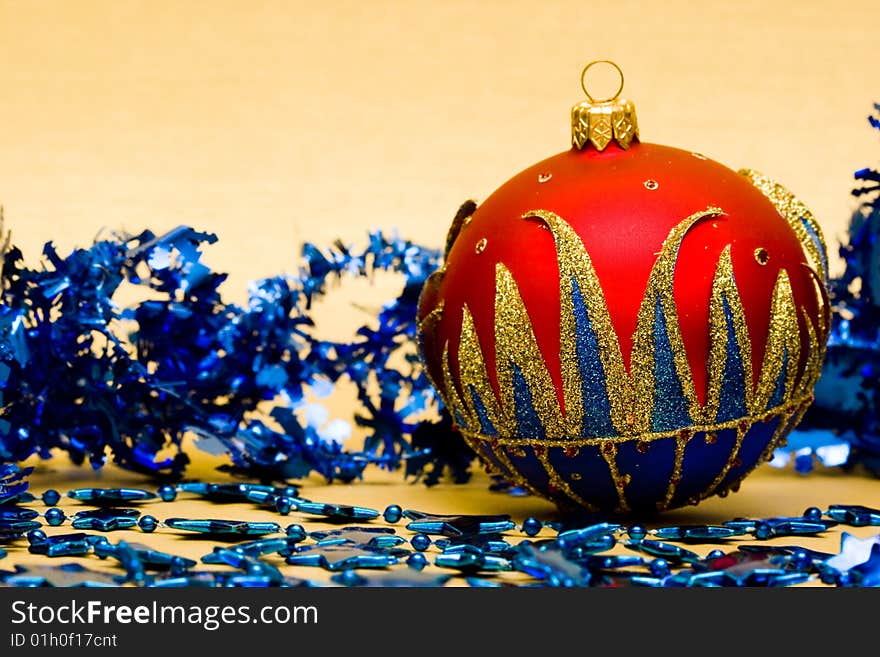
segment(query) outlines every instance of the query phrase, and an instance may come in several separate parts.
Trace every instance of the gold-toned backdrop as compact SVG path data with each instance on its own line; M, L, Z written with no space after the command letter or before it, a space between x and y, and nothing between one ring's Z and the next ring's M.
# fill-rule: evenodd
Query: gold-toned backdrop
M569 106L582 98L578 75L587 60L605 58L618 62L626 73L625 95L637 103L642 139L700 151L734 168L753 167L784 183L815 211L834 250L854 204L849 195L853 169L877 163L878 143L865 118L880 95L876 82L878 54L873 1L670 1L413 2L323 2L75 0L0 1L0 198L15 241L34 262L44 241L52 240L63 250L88 243L102 230L152 228L158 232L183 222L216 232L221 240L206 253L208 263L231 274L225 288L232 299L242 299L248 280L295 269L300 242L358 241L371 227L392 228L421 243L440 246L455 208L466 198L483 199L516 171L569 146ZM755 474L735 497L708 502L693 519L762 513L798 513L806 503L853 502L880 505L876 480L820 473L807 481L790 472L764 471ZM379 505L411 499L439 510L496 510L509 503L515 513L549 508L539 500L513 502L486 493L483 480L467 489L424 491L381 478L381 484L339 489L339 497ZM93 481L89 470L71 471L59 460L41 474L38 484ZM363 312L344 302L333 309L336 324L363 322ZM387 298L392 282L380 282L374 298Z

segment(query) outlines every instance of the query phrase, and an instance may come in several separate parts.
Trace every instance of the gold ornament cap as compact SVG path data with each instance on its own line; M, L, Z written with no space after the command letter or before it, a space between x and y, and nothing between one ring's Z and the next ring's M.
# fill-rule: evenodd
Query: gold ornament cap
M573 106L571 111L572 129L572 146L580 150L591 145L599 151L604 150L613 139L622 149L628 149L632 142L639 140L638 126L634 104L630 101L619 97L624 85L623 72L617 64L608 60L595 60L586 65L581 74L581 86L588 99ZM587 91L586 76L591 67L599 64L607 64L616 69L620 79L616 93L612 97L596 99Z

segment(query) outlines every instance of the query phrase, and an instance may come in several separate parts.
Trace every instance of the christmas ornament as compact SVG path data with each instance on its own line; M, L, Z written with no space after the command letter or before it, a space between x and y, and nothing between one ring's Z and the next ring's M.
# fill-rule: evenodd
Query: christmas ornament
M733 171L700 154L640 141L634 104L619 97L624 82L612 98L594 99L583 82L592 63L581 76L588 99L572 108L572 148L518 173L479 206L468 201L455 218L447 239L445 264L424 283L418 312L420 348L427 370L462 434L489 468L563 507L619 511L672 508L737 489L742 479L782 441L808 407L822 363L829 322L826 251L820 228L808 209L784 188L753 170Z

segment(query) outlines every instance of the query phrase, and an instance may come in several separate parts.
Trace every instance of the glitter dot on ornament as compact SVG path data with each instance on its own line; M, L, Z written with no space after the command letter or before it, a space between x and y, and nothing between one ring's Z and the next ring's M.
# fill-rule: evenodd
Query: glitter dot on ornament
M490 471L548 498L562 508L620 512L666 510L737 490L741 481L781 442L811 401L827 338L827 259L821 229L809 210L783 187L753 170L734 171L698 153L641 141L634 104L618 95L599 99L588 92L589 65L581 78L588 99L572 107L572 148L536 164L510 179L450 229L446 261L422 293L418 311L421 355L432 380L461 433ZM465 224L470 238L458 239ZM552 186L543 178L552 170Z
M769 255L766 249L759 247L754 251L754 255L756 262L761 265L766 265L769 261Z

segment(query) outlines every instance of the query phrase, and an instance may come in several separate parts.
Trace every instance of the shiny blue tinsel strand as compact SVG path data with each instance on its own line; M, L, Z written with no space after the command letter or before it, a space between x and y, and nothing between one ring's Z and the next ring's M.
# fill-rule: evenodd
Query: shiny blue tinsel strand
M218 287L226 278L201 262L203 246L216 242L216 236L183 226L158 236L149 231L106 239L62 257L50 243L45 246L40 267L27 267L18 248L5 247L0 292L0 463L22 461L35 453L47 459L52 448L61 448L74 462L103 467L107 453L122 468L164 476L179 477L190 460L180 447L185 434L195 435L199 448L231 456L230 468L267 481L303 477L314 471L331 480L357 480L368 463L395 470L408 458L406 473L433 482L447 468L458 481L466 480L473 455L465 446L457 453L432 453L437 440L421 440L414 448L411 436L425 424L416 420L426 408L440 406L414 350L418 296L424 280L440 265L440 252L379 232L370 233L367 248L355 251L338 242L324 251L309 243L303 247L303 264L295 275L266 278L252 285L245 306L225 302ZM360 327L350 342L331 342L318 337L311 315L312 305L342 277L370 277L379 271L395 272L405 278L402 293L382 307L375 322ZM325 396L341 378L354 382L360 407L354 421L367 430L363 449L352 452L340 445L340 422L324 423L305 401L306 391ZM129 307L119 307L116 293L127 284L149 289L149 299ZM273 402L272 425L259 419L256 407L263 402Z
M812 469L814 457L826 465L863 466L880 476L880 170L866 168L855 172L857 186L851 193L861 201L850 221L847 239L838 250L845 264L844 273L830 281L830 296L833 312L827 355L821 378L816 387L816 398L799 428L789 439L789 451L794 453L795 467L803 473ZM874 104L875 116L869 116L869 124L880 131L880 104ZM776 458L783 463L791 457L781 453Z

